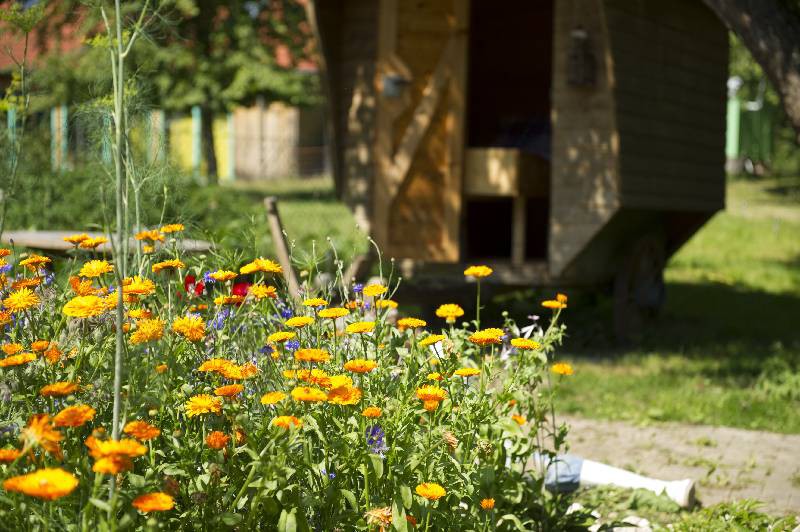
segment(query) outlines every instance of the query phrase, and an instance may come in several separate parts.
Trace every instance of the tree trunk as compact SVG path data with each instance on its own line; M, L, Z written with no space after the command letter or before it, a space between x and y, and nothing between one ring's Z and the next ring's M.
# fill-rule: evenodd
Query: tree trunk
M206 165L206 171L209 182L214 183L218 182L217 160L214 148L214 142L213 121L214 115L212 111L209 107L201 106L201 142L203 155Z
M717 15L741 40L764 71L779 95L785 112L788 117L797 136L796 140L800 140L800 18L779 0L704 0L705 4L711 8Z

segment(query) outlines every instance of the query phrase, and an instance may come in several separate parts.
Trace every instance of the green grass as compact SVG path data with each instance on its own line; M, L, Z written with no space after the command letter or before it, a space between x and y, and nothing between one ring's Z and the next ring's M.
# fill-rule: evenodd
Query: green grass
M559 405L562 410L590 417L641 422L665 420L730 426L794 433L800 432L800 245L800 180L793 179L735 182L728 184L728 208L716 216L670 260L666 274L668 299L662 316L647 329L636 349L624 351L614 349L600 324L608 323L610 302L604 298L587 310L572 305L567 320L573 338L568 344L569 358L575 363L576 373L568 385L563 387Z

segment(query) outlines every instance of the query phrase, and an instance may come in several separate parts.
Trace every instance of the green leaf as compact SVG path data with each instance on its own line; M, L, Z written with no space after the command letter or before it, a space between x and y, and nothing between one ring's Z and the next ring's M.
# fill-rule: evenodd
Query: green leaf
M224 524L232 526L239 524L243 521L243 517L241 514L237 514L228 512L224 512L218 517Z
M96 507L101 510L105 512L110 513L111 509L110 505L106 502L102 500L93 497L89 498L89 502Z
M526 531L521 521L515 515L511 514L505 514L498 519L497 523L498 525L505 521L511 521L515 525L516 529L522 531Z
M350 504L354 511L358 511L358 504L357 499L355 495L352 491L345 489L341 489L340 492Z
M127 477L132 487L136 488L140 488L144 487L146 482L145 477L133 473L129 473Z
M400 494L402 499L403 505L406 509L410 509L413 503L413 499L411 490L409 486L405 485L400 485Z
M291 512L288 512L284 509L281 514L278 524L278 528L279 532L297 532L297 526L295 514L296 509L292 509Z
M398 505L398 499L396 498L392 506L392 528L397 531L402 532L406 532L408 529L408 522L406 518L406 514L405 510L402 505Z
M383 459L380 455L374 454L369 455L372 467L376 475L376 479L380 479L383 475L384 468Z

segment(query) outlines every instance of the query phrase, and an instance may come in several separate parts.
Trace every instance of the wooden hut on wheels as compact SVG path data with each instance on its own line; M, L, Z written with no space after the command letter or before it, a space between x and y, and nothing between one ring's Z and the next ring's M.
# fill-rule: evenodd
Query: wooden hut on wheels
M332 161L338 190L385 253L418 274L481 260L495 267L495 280L517 284L600 284L616 280L617 309L657 307L662 298L664 261L724 204L724 143L728 37L723 24L698 0L312 0L308 11L319 40L330 110Z

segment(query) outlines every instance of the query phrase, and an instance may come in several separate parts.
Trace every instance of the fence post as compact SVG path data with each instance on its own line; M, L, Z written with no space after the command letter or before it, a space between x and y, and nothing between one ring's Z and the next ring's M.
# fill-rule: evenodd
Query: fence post
M200 106L195 105L191 108L192 124L192 168L195 176L199 176L202 157L202 116Z

